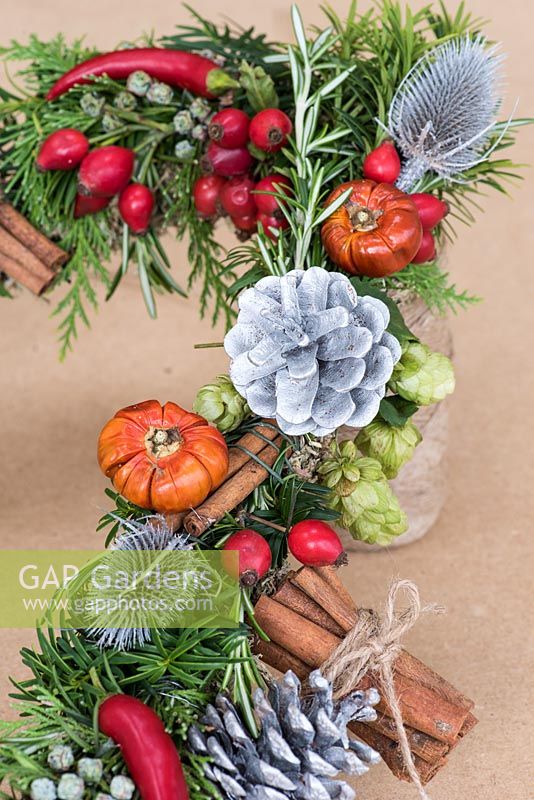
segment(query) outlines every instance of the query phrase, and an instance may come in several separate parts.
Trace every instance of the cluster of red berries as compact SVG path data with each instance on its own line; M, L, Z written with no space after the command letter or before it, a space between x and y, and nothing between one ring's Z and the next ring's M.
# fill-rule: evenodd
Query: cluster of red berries
M197 212L201 217L214 220L221 215L228 215L237 230L249 234L254 232L260 222L267 235L274 237L273 229L283 229L287 227L287 222L274 195L259 193L266 192L286 191L290 184L283 176L271 174L256 183L250 175L254 163L253 150L271 154L278 152L285 144L292 129L291 119L283 112L273 108L262 110L251 119L244 111L234 107L224 109L213 116L208 127L209 143L201 163L205 174L196 181L193 191L193 198Z
M42 144L36 160L39 170L73 170L78 168L78 188L74 208L74 218L96 213L107 207L113 197L119 196L118 206L121 217L135 234L144 234L148 229L155 202L153 192L146 186L139 183L131 183L135 160L135 153L127 148L112 145L96 148L90 151L89 141L83 133L75 129L65 128L52 133Z
M448 204L431 194L427 193L415 193L410 196L418 210L423 232L421 244L416 256L412 259L412 263L425 263L434 259L436 255L435 241L431 231L443 220L449 210ZM363 174L365 178L379 182L394 184L400 175L401 169L401 163L399 154L391 141L386 141L366 156L363 165Z
M309 519L295 524L289 532L287 542L289 551L301 563L308 566L322 566L333 565L338 566L346 562L346 554L338 534L328 525L322 521ZM254 529L242 529L230 536L224 545L223 551L239 552L239 569L238 574L241 584L245 586L253 586L270 570L272 562L271 550L265 538ZM223 564L230 575L235 573L235 564L223 556Z

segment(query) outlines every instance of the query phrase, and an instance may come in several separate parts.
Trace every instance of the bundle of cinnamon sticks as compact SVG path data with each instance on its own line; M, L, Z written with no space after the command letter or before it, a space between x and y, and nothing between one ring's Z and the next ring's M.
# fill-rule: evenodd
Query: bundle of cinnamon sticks
M39 296L45 291L55 278L57 271L68 259L69 255L31 225L27 219L6 202L0 200L0 271Z
M358 623L358 609L333 567L316 568L304 567L286 577L273 597L262 595L255 606L256 621L271 640L267 642L257 638L254 647L267 664L280 671L292 670L304 681L311 670L320 667L339 645L343 638ZM428 783L446 762L448 753L478 722L471 712L474 704L444 679L416 658L403 650L394 663L394 682L415 765L423 784ZM368 723L352 723L350 727L355 734L377 750L391 770L400 779L409 780L399 746L397 730L387 704L382 700L377 708L378 720ZM371 673L364 676L357 688L365 689L375 686L381 692L380 680L376 674Z
M175 530L182 527L191 535L200 536L212 525L219 521L247 498L269 476L266 467L271 467L279 455L282 438L277 427L271 423L257 426L238 440L229 450L229 467L225 482L199 506L189 511L167 517L168 524Z

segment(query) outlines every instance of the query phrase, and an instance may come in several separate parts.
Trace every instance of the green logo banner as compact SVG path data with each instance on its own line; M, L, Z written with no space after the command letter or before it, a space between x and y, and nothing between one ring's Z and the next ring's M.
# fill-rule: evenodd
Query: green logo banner
M0 552L0 628L31 628L45 623L54 627L88 629L97 632L107 629L162 628L237 628L239 610L238 553L225 551L166 551L109 550L103 551L14 550Z

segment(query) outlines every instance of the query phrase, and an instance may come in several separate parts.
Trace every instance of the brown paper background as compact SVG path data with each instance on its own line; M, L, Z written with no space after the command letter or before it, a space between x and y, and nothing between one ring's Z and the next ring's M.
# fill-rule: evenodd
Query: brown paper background
M534 797L532 769L532 617L531 612L533 479L532 456L533 338L532 323L534 227L531 194L534 182L531 171L511 200L491 193L474 228L460 228L458 241L449 253L449 267L457 283L484 297L484 303L451 319L456 345L457 390L451 403L450 496L438 523L424 541L398 551L353 555L345 576L357 600L366 605L380 604L391 577L407 576L418 583L425 601L436 601L448 607L448 616L422 620L407 642L411 650L476 700L480 724L451 757L449 766L429 785L433 800L523 800ZM175 296L159 299L159 321L148 320L133 275L93 320L92 332L81 331L74 354L59 365L49 305L25 293L14 302L1 301L2 379L0 397L1 506L1 546L6 547L86 547L101 542L94 532L96 521L106 504L95 456L96 437L101 426L118 407L151 397L189 405L199 385L227 367L223 352L218 350L193 351L193 343L222 337L198 319L195 292L188 303ZM177 3L95 0L89 2L20 0L3 4L1 41L35 32L46 38L62 30L70 37L83 36L103 49L150 29L167 33L188 15ZM525 0L476 0L470 4L475 16L491 17L489 36L502 41L508 54L508 108L518 95L520 116L534 115L532 9ZM222 13L282 40L289 37L288 7L282 2L251 3L239 0L225 6L211 0L197 0L196 7L206 16L218 19ZM413 789L397 783L382 765L357 782L361 798L383 800L415 797ZM22 676L17 649L31 639L31 631L0 631L3 656L0 669L0 705L7 710L8 674ZM534 147L534 130L522 130L514 158L528 162ZM175 275L184 282L187 271L185 250L172 246ZM307 24L321 21L317 2L300 0ZM336 11L343 13L345 3L335 0Z

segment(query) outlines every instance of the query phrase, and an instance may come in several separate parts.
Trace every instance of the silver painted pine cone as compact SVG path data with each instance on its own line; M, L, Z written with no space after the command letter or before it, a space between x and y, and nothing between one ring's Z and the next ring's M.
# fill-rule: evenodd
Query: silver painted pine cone
M359 775L368 770L368 765L380 761L380 756L366 744L347 738L347 724L352 721L370 721L376 719L375 705L380 699L375 689L356 692L337 704L332 700L332 685L316 669L309 677L309 691L302 697L299 680L290 670L279 680L272 683L267 696L259 688L254 695L254 706L260 729L259 737L253 740L246 731L236 708L225 695L218 695L215 706L208 706L201 721L205 728L191 727L188 733L189 746L195 753L211 757L212 761L204 765L205 775L216 785L224 800L352 800L356 793L338 774Z
M402 351L397 339L386 331L389 320L389 310L381 300L367 296L359 297L346 276L317 267L306 270L294 270L281 277L266 277L240 295L238 321L225 337L225 348L231 359L230 376L236 388L247 401L252 412L263 417L275 417L281 430L290 435L312 433L317 436L328 435L343 425L362 427L370 423L376 415L388 381Z

